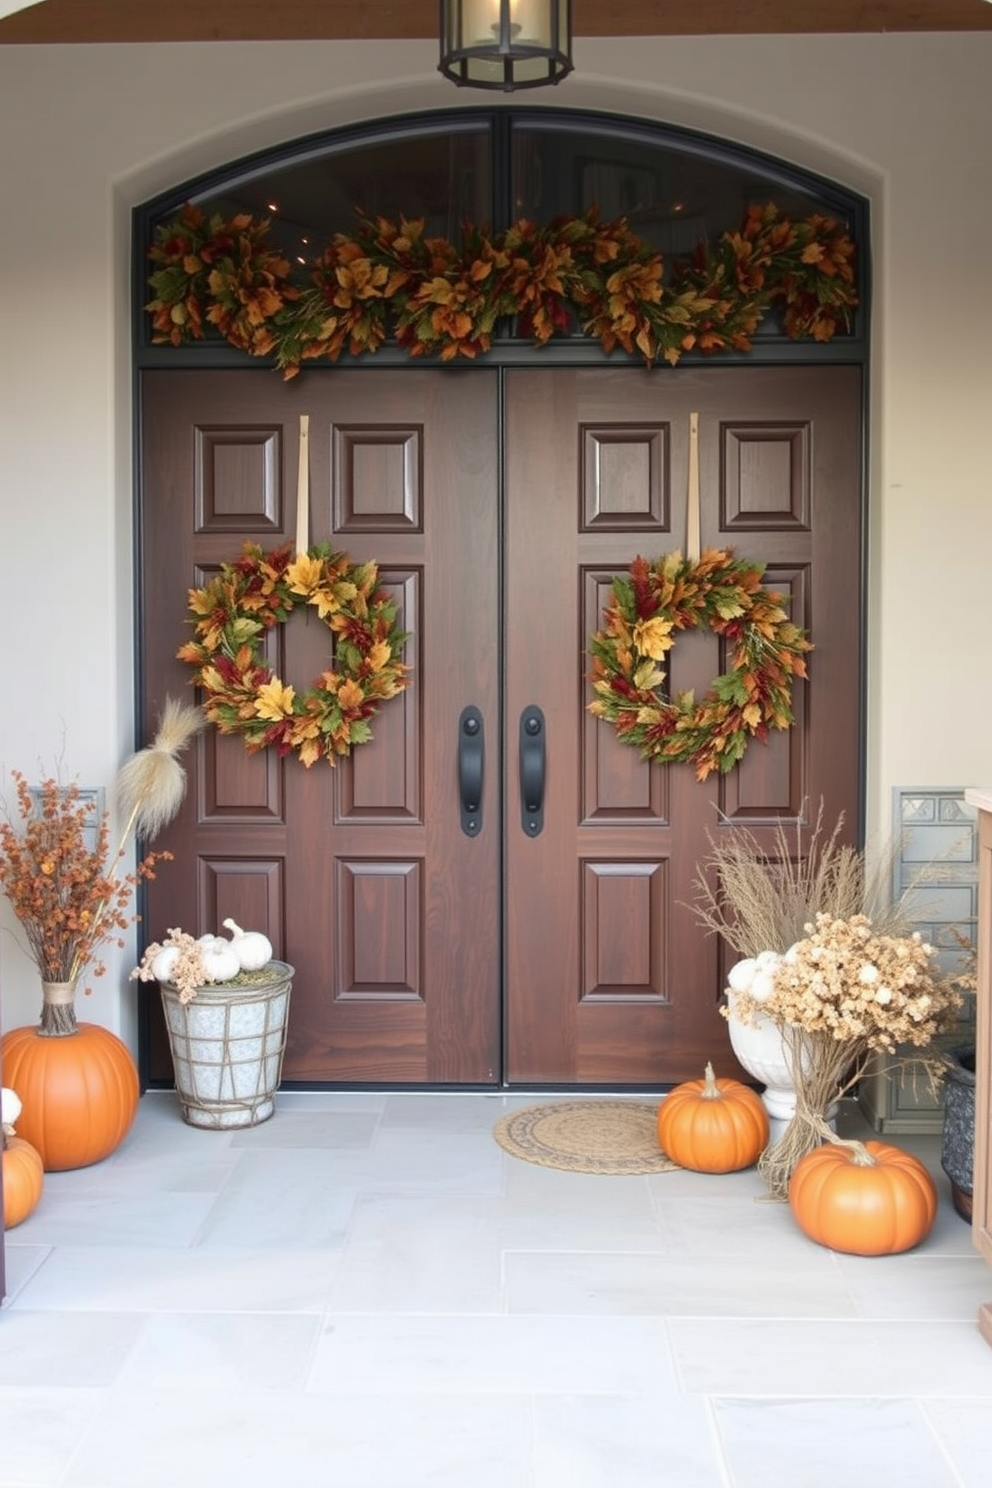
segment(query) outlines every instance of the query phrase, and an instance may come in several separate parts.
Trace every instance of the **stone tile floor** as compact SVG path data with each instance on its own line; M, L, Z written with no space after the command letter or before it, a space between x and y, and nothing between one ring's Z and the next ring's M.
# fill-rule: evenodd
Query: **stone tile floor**
M992 1351L976 1330L977 1306L992 1297L992 1273L972 1248L970 1229L953 1210L935 1136L889 1138L925 1159L938 1181L941 1211L927 1242L903 1256L868 1259L835 1254L805 1239L785 1206L768 1202L756 1170L718 1177L680 1171L643 1177L598 1177L547 1170L506 1155L491 1138L492 1125L506 1110L552 1097L470 1093L281 1093L271 1122L237 1133L187 1128L171 1092L145 1094L133 1130L114 1156L93 1168L49 1176L37 1213L7 1236L8 1295L0 1312L0 1488L760 1488L992 1488ZM843 1112L844 1130L868 1135L854 1110Z

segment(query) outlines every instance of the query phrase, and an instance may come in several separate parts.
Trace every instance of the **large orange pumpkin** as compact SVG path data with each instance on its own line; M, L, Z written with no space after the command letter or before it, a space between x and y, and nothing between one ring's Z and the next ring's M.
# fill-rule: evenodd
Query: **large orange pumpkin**
M755 1091L733 1078L716 1078L711 1064L707 1064L704 1077L679 1084L661 1101L658 1114L658 1137L662 1150L682 1167L709 1173L725 1173L750 1166L758 1159L769 1139L769 1121L764 1105Z
M107 1028L80 1022L75 1033L63 1036L41 1036L36 1026L11 1029L0 1041L4 1081L16 1089L24 1106L18 1121L18 1133L40 1153L45 1172L80 1168L102 1160L115 1150L129 1130L136 1114L140 1091L137 1071L128 1047Z
M4 1230L11 1229L27 1218L37 1206L43 1192L44 1172L41 1156L30 1143L16 1135L5 1136L2 1157Z
M789 1183L789 1205L800 1227L811 1239L834 1250L864 1256L901 1253L920 1243L930 1231L937 1211L937 1190L927 1168L911 1154L885 1143L870 1139L866 1142L828 1142L804 1156L796 1166Z

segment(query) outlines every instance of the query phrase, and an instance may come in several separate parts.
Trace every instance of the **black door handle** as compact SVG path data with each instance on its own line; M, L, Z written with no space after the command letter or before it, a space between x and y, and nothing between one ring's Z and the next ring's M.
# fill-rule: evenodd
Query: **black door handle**
M478 708L470 706L463 709L459 719L458 742L458 764L461 828L466 835L473 836L479 833L482 823L482 797L484 774L484 733L482 716Z
M529 836L537 836L543 828L543 817L546 765L545 719L542 710L534 705L530 705L521 713L519 735L519 765L521 800L521 817L523 829Z

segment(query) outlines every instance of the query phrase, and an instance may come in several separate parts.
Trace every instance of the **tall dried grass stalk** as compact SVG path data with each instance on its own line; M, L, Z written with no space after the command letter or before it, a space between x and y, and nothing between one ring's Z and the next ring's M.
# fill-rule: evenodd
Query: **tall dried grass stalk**
M116 880L130 833L149 843L178 813L186 791L186 772L178 757L205 725L205 716L199 708L167 697L160 716L158 728L151 744L131 755L120 768L116 782L118 804L126 819L109 870L110 881ZM73 960L69 980L76 981L87 960L86 948L80 947ZM97 906L94 923L99 927L109 901L105 898Z
M698 919L710 931L719 935L741 957L756 957L763 949L783 952L802 937L819 911L841 920L862 913L869 916L880 934L903 934L910 924L904 901L892 902L890 888L901 844L889 843L870 854L842 842L843 812L827 835L822 800L813 830L804 846L801 826L797 821L794 841L781 823L776 827L770 850L747 828L733 827L722 840L708 832L711 852L701 863L693 886L698 893L692 907Z
M199 708L167 697L161 715L158 729L151 744L131 756L120 769L117 780L118 803L125 819L121 842L122 847L133 829L137 837L149 842L176 816L182 803L186 787L186 773L178 757L204 725L204 716Z
M848 1044L840 1044L828 1034L808 1031L794 1025L782 1024L783 1052L792 1071L802 1069L802 1077L794 1080L797 1110L777 1140L769 1144L759 1158L758 1167L771 1198L787 1201L790 1179L799 1161L822 1144L827 1114L836 1101L855 1086L869 1065L871 1054L867 1046L855 1048Z

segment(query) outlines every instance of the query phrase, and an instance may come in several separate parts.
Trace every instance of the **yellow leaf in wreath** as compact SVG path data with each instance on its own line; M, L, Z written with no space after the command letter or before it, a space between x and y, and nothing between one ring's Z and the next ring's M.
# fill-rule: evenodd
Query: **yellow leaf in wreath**
M634 687L642 691L652 691L661 686L665 679L665 673L663 669L657 667L650 661L645 661L635 672L633 678Z
M662 712L658 708L647 706L639 709L636 716L637 724L652 725L661 721L663 716Z
M343 711L359 708L366 697L361 686L352 679L346 679L340 686L337 695L339 705Z
M321 584L323 565L322 559L304 554L299 554L286 568L286 578L291 592L304 596L313 593Z
M762 716L762 711L760 705L752 702L743 709L741 716L746 725L753 728L760 724Z
M334 597L339 606L355 599L358 593L356 585L349 580L341 580L334 583L332 591Z
M216 668L212 666L204 666L201 671L198 680L202 688L209 693L218 693L224 691L225 684Z
M190 589L188 593L188 606L192 613L205 616L211 615L216 607L217 603L217 597L212 588Z
M290 733L291 741L294 746L308 739L320 738L320 721L318 717L311 713L295 719Z
M373 644L367 654L366 661L372 672L379 672L386 666L390 659L391 653L391 648L388 642L381 640Z
M292 715L295 692L292 686L285 686L277 678L259 687L255 707L255 716L276 722Z
M322 587L308 594L308 604L316 607L319 617L324 620L340 611L341 606L333 590L326 587Z
M304 766L308 768L320 758L321 752L320 746L318 742L309 738L299 746L299 757Z
M197 625L197 634L200 644L206 652L214 652L221 648L224 637L224 625L214 620L202 620Z
M673 645L672 633L673 623L659 616L650 619L637 621L633 629L633 643L640 655L660 659Z

